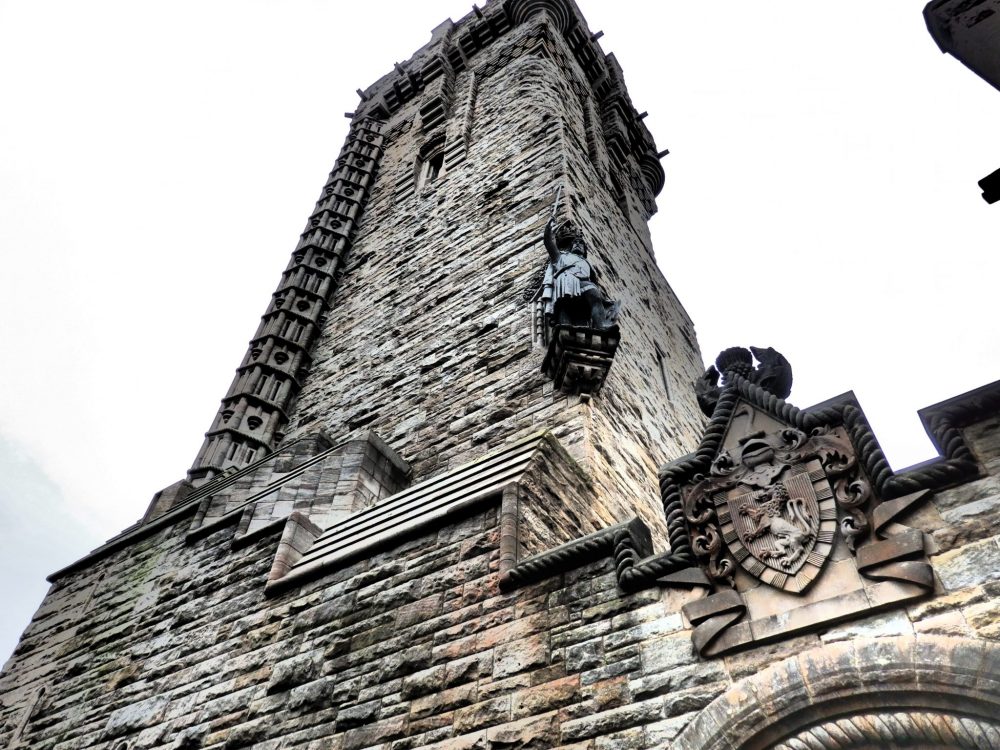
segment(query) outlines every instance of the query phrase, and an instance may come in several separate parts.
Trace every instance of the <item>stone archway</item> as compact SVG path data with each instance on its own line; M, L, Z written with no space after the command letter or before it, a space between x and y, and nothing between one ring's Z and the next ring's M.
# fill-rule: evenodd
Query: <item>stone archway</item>
M801 653L739 682L704 709L676 740L676 747L691 750L886 750L891 748L1000 750L1000 645L989 641L937 636L866 639L833 644Z

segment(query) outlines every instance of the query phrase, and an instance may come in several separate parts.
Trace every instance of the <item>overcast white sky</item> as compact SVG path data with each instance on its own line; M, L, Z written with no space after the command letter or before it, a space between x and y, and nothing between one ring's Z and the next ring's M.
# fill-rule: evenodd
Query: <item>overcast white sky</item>
M450 0L141 2L0 0L0 257L5 294L0 295L0 590L6 603L0 622L0 660L8 654L46 589L43 576L73 561L138 517L155 491L185 475L342 143L356 94L427 41L431 27L469 12L471 4ZM897 470L934 455L915 415L916 409L1000 378L1000 344L996 321L1000 207L983 203L975 182L1000 165L1000 93L939 51L922 25L922 0L866 2L579 0L593 31L605 30L602 46L619 57L634 101L667 157L667 180L652 227L660 265L695 321L706 360L730 344L773 346L790 358L796 375L791 401L803 407L853 388Z

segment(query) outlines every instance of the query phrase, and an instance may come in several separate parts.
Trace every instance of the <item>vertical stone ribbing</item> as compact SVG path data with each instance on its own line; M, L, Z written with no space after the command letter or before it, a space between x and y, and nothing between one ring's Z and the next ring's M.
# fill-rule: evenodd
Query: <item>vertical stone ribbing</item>
M341 264L347 252L373 183L384 148L385 138L380 121L364 117L352 125L348 138L258 328L188 475L193 482L204 481L231 467L242 467L268 454L283 438L290 410L301 388L302 380L311 363L311 349L318 336L331 301Z

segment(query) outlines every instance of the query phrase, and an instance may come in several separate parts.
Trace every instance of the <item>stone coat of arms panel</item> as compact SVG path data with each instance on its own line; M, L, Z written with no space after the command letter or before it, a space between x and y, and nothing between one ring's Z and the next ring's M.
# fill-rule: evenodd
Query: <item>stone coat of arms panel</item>
M684 605L684 613L695 627L691 639L702 656L725 654L753 643L767 642L918 598L934 587L933 574L925 555L922 531L892 524L928 496L924 489L883 502L876 495L853 440L862 413L851 401L840 410L826 403L813 414L794 410L738 381L720 393L717 417L709 427L698 452L661 472L661 491L666 503L676 497L686 525L691 552L711 593ZM856 409L852 428L843 417Z
M819 461L814 459L801 466L786 467L767 488L753 489L741 484L713 495L720 531L733 558L752 576L771 586L796 593L804 591L817 576L832 551L837 522L836 508L832 489Z

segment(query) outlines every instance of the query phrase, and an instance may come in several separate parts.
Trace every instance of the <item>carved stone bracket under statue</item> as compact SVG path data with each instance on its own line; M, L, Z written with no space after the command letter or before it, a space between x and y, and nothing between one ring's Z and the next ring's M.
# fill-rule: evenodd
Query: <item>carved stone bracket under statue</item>
M567 393L592 394L599 390L606 377L619 343L620 338L617 326L602 330L576 326L558 325L553 327L547 352L541 369L554 381L556 387Z

